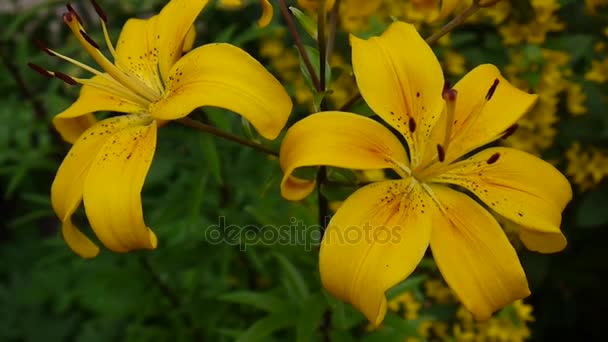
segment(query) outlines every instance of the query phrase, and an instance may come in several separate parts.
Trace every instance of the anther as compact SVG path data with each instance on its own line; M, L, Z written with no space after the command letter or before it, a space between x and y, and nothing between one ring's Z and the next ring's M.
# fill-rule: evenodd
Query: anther
M63 18L65 22L71 22L73 20L74 16L72 12L67 12L63 14Z
M441 145L439 144L437 144L438 161L443 162L445 159L445 151Z
M108 22L107 17L105 13L99 4L95 0L91 0L91 2L97 14L100 18L102 20L106 23Z
M413 133L415 132L416 128L416 123L414 119L410 117L408 124L410 132Z
M514 124L507 129L502 137L502 139L506 139L515 133L518 128L518 123Z
M443 92L443 98L447 101L454 102L456 99L457 95L457 91L454 89L445 89Z
M70 13L75 16L79 23L80 21L81 25L83 22L80 17L71 4L67 3L66 6L66 7L69 12Z
M70 85L75 85L78 83L73 78L68 75L61 72L54 72L54 76L59 79Z
M81 28L80 33L83 37L90 45L99 50L100 48L98 44L85 32L84 32Z
M33 42L35 46L49 55L53 57L55 57L55 56L42 42L38 40L34 40Z
M500 153L496 153L494 154L487 160L487 164L493 164L499 159L500 155Z
M48 78L53 78L53 74L52 74L42 67L30 62L27 63L28 67L29 67L35 71Z
M486 100L489 101L492 97L493 96L498 85L500 81L498 80L500 79L495 79L494 82L488 91L486 96Z

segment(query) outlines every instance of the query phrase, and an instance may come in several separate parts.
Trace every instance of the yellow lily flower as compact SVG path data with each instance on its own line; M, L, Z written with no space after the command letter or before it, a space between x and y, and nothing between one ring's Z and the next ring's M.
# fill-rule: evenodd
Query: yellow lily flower
M392 169L401 179L374 182L359 189L347 198L329 223L320 250L320 273L323 286L337 297L355 306L376 326L382 322L386 312L385 292L412 273L430 245L435 261L444 278L465 306L479 319L488 319L493 312L511 302L529 295L527 280L516 253L490 210L520 225L520 237L526 247L534 251L549 253L562 250L567 243L560 230L561 213L573 194L567 179L550 164L534 156L512 148L492 147L475 152L481 147L514 131L514 123L533 106L538 97L518 90L502 77L498 69L491 65L481 65L470 72L452 88L444 87L444 77L437 58L412 25L396 21L379 37L363 40L351 35L353 69L361 94L374 112L397 131L407 143L407 149L387 127L369 118L346 112L325 112L314 114L298 122L288 130L281 147L280 164L284 174L281 186L282 195L289 200L301 200L313 191L316 182L291 175L299 167L322 165L363 170ZM486 208L468 195L485 203Z
M99 248L72 223L71 217L82 201L91 227L103 245L115 252L157 248L157 238L144 222L140 194L155 151L157 127L167 121L184 117L197 107L212 106L224 108L243 115L265 138L275 139L285 124L292 108L291 101L281 84L259 63L244 51L229 44L210 44L199 47L182 56L182 52L191 49L194 39L193 23L208 1L204 0L172 0L156 15L146 20L132 19L126 21L115 49L107 32L105 15L95 2L109 50L115 59L113 63L107 59L83 28L76 12L69 6L63 18L82 46L99 66L103 72L44 47L47 53L61 58L94 74L90 79L74 78L59 72L51 72L34 65L33 68L48 76L54 76L68 83L83 85L78 99L68 108L54 118L53 122L66 141L74 144L57 171L51 190L51 199L54 211L62 222L62 234L69 247L82 258L92 258L98 254ZM126 114L96 122L91 113L107 110Z

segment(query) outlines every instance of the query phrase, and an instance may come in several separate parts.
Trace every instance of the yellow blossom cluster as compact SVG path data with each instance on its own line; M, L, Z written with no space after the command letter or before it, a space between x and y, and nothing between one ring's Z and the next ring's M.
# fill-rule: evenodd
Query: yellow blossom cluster
M417 331L420 336L428 341L483 342L487 341L504 342L517 342L527 340L530 336L529 323L535 321L532 312L532 306L520 300L514 302L509 306L503 309L487 321L477 321L462 305L458 306L453 322L449 323L445 320L437 320L424 313L426 307L436 304L447 305L458 305L458 300L443 280L436 278L431 278L424 283L424 300L414 292L410 291L404 293L389 301L388 306L391 311L399 314L407 320L420 322ZM414 337L408 337L405 342L417 342L421 339Z
M561 6L558 0L531 0L530 3L532 11L525 16L527 20L522 21L521 16L504 16L512 12L508 1L502 1L501 6L497 6L489 12L492 13L492 18L498 26L498 30L502 37L504 45L516 45L524 43L532 43L539 44L544 42L548 33L561 31L566 27L559 19L556 12ZM500 15L495 14L499 9L503 11ZM501 17L504 21L500 21Z
M574 184L578 186L579 190L584 191L591 189L601 182L608 174L608 151L594 146L583 147L577 142L570 147L566 153L566 158L568 162L568 166L565 172Z

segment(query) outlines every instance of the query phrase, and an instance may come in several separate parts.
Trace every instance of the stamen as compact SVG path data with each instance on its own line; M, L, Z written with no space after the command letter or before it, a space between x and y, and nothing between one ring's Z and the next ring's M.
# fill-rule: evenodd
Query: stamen
M457 95L457 91L454 89L444 89L443 93L443 97L446 102L446 124L444 136L443 146L442 150L445 152L448 148L450 143L452 132L452 127L454 123L455 107Z
M502 137L502 139L506 139L512 135L516 132L518 128L518 124L516 123L515 123L507 129Z
M74 15L79 22L80 23L82 24L83 22L78 14L70 3L68 3L67 2L66 7L69 12L70 13Z
M38 40L34 40L33 42L35 46L49 55L54 57L53 53L52 53L46 45L45 44Z
M40 66L30 62L27 63L28 67L29 67L35 71L48 78L53 78L53 74L48 71Z
M408 124L410 132L413 133L416 131L416 124L415 120L411 117L410 118Z
M78 83L77 81L68 75L57 71L53 73L55 77L63 81L67 84L72 85L77 85Z
M99 4L95 0L91 0L91 2L97 14L104 23L107 23L108 20L106 15L105 13Z
M498 78L494 80L494 82L488 91L487 95L486 96L486 100L489 101L492 97L494 94L496 89L500 82Z
M98 44L85 32L81 29L80 32L83 37L90 45L99 50L100 48Z
M500 157L500 153L496 153L494 154L487 160L487 164L492 164L496 162L499 158Z
M445 159L445 151L443 147L439 144L437 144L438 161L443 162Z

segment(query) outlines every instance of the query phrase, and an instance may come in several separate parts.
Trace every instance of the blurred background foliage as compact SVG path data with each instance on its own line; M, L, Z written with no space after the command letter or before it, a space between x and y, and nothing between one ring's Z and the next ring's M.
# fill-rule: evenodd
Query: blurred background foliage
M79 90L56 80L47 80L27 68L28 61L78 77L80 71L35 49L34 38L78 60L88 60L61 20L64 1L2 0L0 7L0 189L3 218L0 227L0 340L35 341L177 340L238 341L356 341L500 341L574 339L598 339L604 337L604 314L608 309L608 294L601 281L608 272L605 243L608 239L608 113L608 0L504 0L492 8L484 9L434 46L448 78L454 81L480 63L494 63L519 87L540 95L539 105L519 123L519 130L503 143L540 155L555 164L570 178L576 195L564 214L563 229L570 243L565 251L556 255L539 255L518 249L534 294L504 309L487 322L474 322L443 282L431 258L425 259L415 274L389 292L391 312L381 328L372 332L361 314L322 291L317 268L319 230L315 198L296 204L282 200L278 188L281 172L276 159L238 145L174 124L160 130L157 154L143 192L146 221L159 234L158 250L120 255L104 251L96 259L84 261L73 254L62 241L49 198L50 183L69 147L52 128L49 121L75 99ZM312 111L313 94L301 72L297 52L277 12L271 26L259 30L254 24L261 12L257 1L213 1L197 20L197 44L222 41L241 46L262 61L285 85L297 105L290 123ZM357 91L350 66L347 31L364 37L381 33L392 18L416 23L425 37L442 25L428 22L430 8L423 1L371 0L367 9L351 7L344 1L335 53L330 62L332 73L329 97L330 108L344 107L364 115L373 115L361 101L350 101ZM164 6L164 0L100 1L109 18L111 35L116 39L122 25L130 16L147 17ZM223 130L255 140L260 139L239 116L211 109L193 114L195 118L207 120ZM87 1L73 2L95 39L102 38L93 9ZM383 174L359 174L330 169L330 178L365 181ZM324 189L334 208L354 187L350 189ZM275 236L306 236L297 243L263 239L263 232ZM290 3L311 16L309 0ZM503 226L517 247L518 243L508 221ZM240 237L224 235L230 225L237 228ZM265 142L278 149L278 142ZM81 212L81 226L87 226Z

